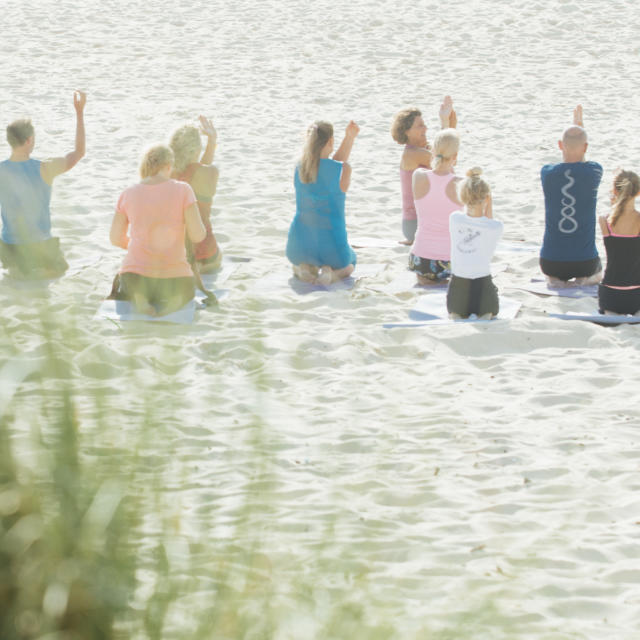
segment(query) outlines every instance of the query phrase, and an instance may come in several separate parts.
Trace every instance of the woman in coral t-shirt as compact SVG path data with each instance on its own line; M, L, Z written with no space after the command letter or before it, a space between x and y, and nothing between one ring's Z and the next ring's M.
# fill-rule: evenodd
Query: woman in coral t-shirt
M126 189L120 196L110 230L110 239L112 244L128 250L119 273L119 297L130 300L139 312L155 316L165 315L179 309L195 296L194 274L187 260L184 238L186 234L193 243L201 242L206 236L193 190L188 184L170 179L174 155L167 146L156 146L147 151L140 168L141 182Z

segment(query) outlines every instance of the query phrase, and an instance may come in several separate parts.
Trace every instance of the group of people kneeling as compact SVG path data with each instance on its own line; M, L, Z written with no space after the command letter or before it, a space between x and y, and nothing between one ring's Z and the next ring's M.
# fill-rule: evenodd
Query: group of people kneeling
M441 129L430 146L426 136L427 128L418 108L403 109L396 115L391 130L393 139L404 146L400 166L404 244L411 245L408 268L416 273L418 284L448 283L447 308L450 318L465 318L472 314L485 319L499 314L498 291L492 281L490 263L504 228L501 222L493 219L491 191L477 167L470 169L464 179L455 174L460 140L456 130L457 118L450 96L445 96L439 111ZM540 170L545 203L545 232L540 254L540 266L551 286L576 286L597 284L600 313L640 314L640 214L635 208L635 199L640 193L640 178L632 171L619 171L615 176L611 195L612 213L599 219L607 255L607 267L603 275L595 241L597 193L603 170L598 163L584 160L588 145L581 105L574 110L574 123L565 129L558 144L563 156L560 163L546 165ZM352 170L346 162L360 128L351 121L338 151L330 158L334 144L332 125L318 121L309 128L302 158L295 172L296 214L288 233L287 256L298 279L323 285L352 274L357 259L347 240L344 210Z
M202 287L200 273L218 269L222 256L211 227L210 217L211 203L217 187L218 171L213 164L217 134L210 120L200 115L200 129L190 125L183 126L173 134L170 144L155 146L147 151L140 166L140 182L126 189L119 198L110 231L111 243L128 251L114 282L110 298L130 300L140 312L155 316L165 315L180 308L193 298L196 285ZM0 260L14 277L50 279L61 276L68 268L57 239L51 236L50 205L52 184L55 177L73 168L85 153L84 111L87 95L74 91L74 106L76 113L75 149L65 156L41 162L30 157L35 144L34 128L29 120L18 120L7 126L7 139L11 147L11 157L0 164L0 204L2 220L2 234L0 242ZM207 137L206 148L202 151L201 132Z
M151 315L163 315L180 308L194 296L196 285L203 288L199 273L218 269L222 256L210 223L211 202L217 188L218 172L213 165L217 134L210 120L201 116L199 128L186 124L173 134L170 144L153 147L145 155L140 168L141 180L120 195L110 230L111 243L128 251L112 288L112 297L130 300L138 310ZM503 230L502 223L493 219L491 192L478 167L468 171L465 179L455 175L460 139L456 130L457 116L450 96L445 97L439 111L441 128L430 147L426 135L427 128L418 108L403 109L396 115L390 133L404 148L400 165L404 243L411 246L408 265L421 285L448 282L447 309L452 318L497 316L499 309L498 291L492 281L490 263ZM595 244L595 211L602 166L586 160L587 136L582 121L582 107L574 110L574 124L564 130L559 146L564 161L542 167L541 178L545 201L545 232L540 255L540 268L554 285L599 283L600 313L640 313L640 214L635 208L635 199L640 193L640 178L631 171L618 171L612 189L613 213L599 218L608 258L604 276ZM356 256L348 242L345 220L345 199L352 175L348 160L360 127L351 120L335 154L333 125L319 120L309 127L301 159L295 170L296 213L289 229L286 252L296 277L306 282L326 285L349 276L355 268ZM51 231L49 204L54 177L72 168L85 154L84 110L86 95L75 91L76 134L75 149L64 157L42 162L30 158L35 142L34 128L28 120L15 121L7 127L7 138L12 150L10 158L0 164L0 205L3 225L0 246L1 263L16 276L54 278L69 268ZM208 139L203 152L200 133Z

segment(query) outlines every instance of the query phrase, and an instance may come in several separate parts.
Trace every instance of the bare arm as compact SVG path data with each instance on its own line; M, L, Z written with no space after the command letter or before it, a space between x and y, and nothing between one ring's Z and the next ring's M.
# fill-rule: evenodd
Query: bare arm
M340 180L340 190L346 193L350 185L351 174L352 172L351 167L348 163L344 162L342 168Z
M201 132L207 136L207 145L200 160L201 164L208 165L212 164L217 144L217 132L210 119L207 118L201 115L199 118L201 126Z
M583 119L583 107L579 103L574 110L573 115L573 124L584 128Z
M74 150L63 157L46 161L41 164L41 174L43 179L49 184L59 175L73 168L85 154L86 141L85 138L84 109L86 102L86 94L80 91L75 91L73 97L76 114L76 127L75 146Z
M599 218L599 222L603 238L604 237L606 237L610 235L610 234L607 223L607 217L605 216L600 216Z
M492 212L492 196L489 194L487 197L487 201L485 205L484 216L490 219L494 218L493 217Z
M334 161L347 162L353 146L356 137L360 130L357 124L352 119L347 126L344 138L340 146L333 156Z
M451 97L447 95L444 97L439 113L441 128L456 128L457 124L457 115L453 107L453 102Z
M110 229L110 241L112 245L126 249L128 248L129 239L127 235L128 225L128 221L125 215L120 212L115 212Z
M187 235L190 241L197 244L206 238L206 230L202 222L197 205L193 203L186 209L184 213Z

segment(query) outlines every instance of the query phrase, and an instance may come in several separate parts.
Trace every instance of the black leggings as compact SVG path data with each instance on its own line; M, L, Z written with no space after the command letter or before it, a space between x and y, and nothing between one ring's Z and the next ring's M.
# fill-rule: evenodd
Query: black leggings
M543 274L563 281L567 281L573 278L589 277L597 273L602 270L601 262L599 257L588 260L580 261L560 261L548 260L541 257L539 261L540 267Z
M447 293L447 309L449 313L454 313L465 318L473 313L480 316L490 313L495 316L499 311L499 304L498 291L493 283L491 275L474 279L464 278L452 275Z
M619 314L628 314L633 315L640 310L640 288L628 289L616 289L600 284L598 288L599 312L603 313L607 311L613 312Z

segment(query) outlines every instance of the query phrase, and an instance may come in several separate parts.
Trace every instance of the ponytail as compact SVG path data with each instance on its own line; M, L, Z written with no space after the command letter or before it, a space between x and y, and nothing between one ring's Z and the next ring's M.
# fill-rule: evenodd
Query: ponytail
M486 197L490 194L490 190L489 186L485 180L481 178L482 170L478 167L473 167L467 171L467 178L461 183L459 196L462 203L468 206L473 206L484 201Z
M333 127L330 123L323 121L316 121L309 127L299 168L299 175L301 182L306 184L316 182L321 151L333 135Z
M446 128L437 133L433 143L434 165L434 169L437 169L438 167L443 161L448 160L458 153L459 147L459 136L456 130L451 128Z
M628 202L635 199L640 191L640 179L638 175L631 171L621 170L614 179L614 193L616 198L611 219L611 225L615 225L624 211Z

